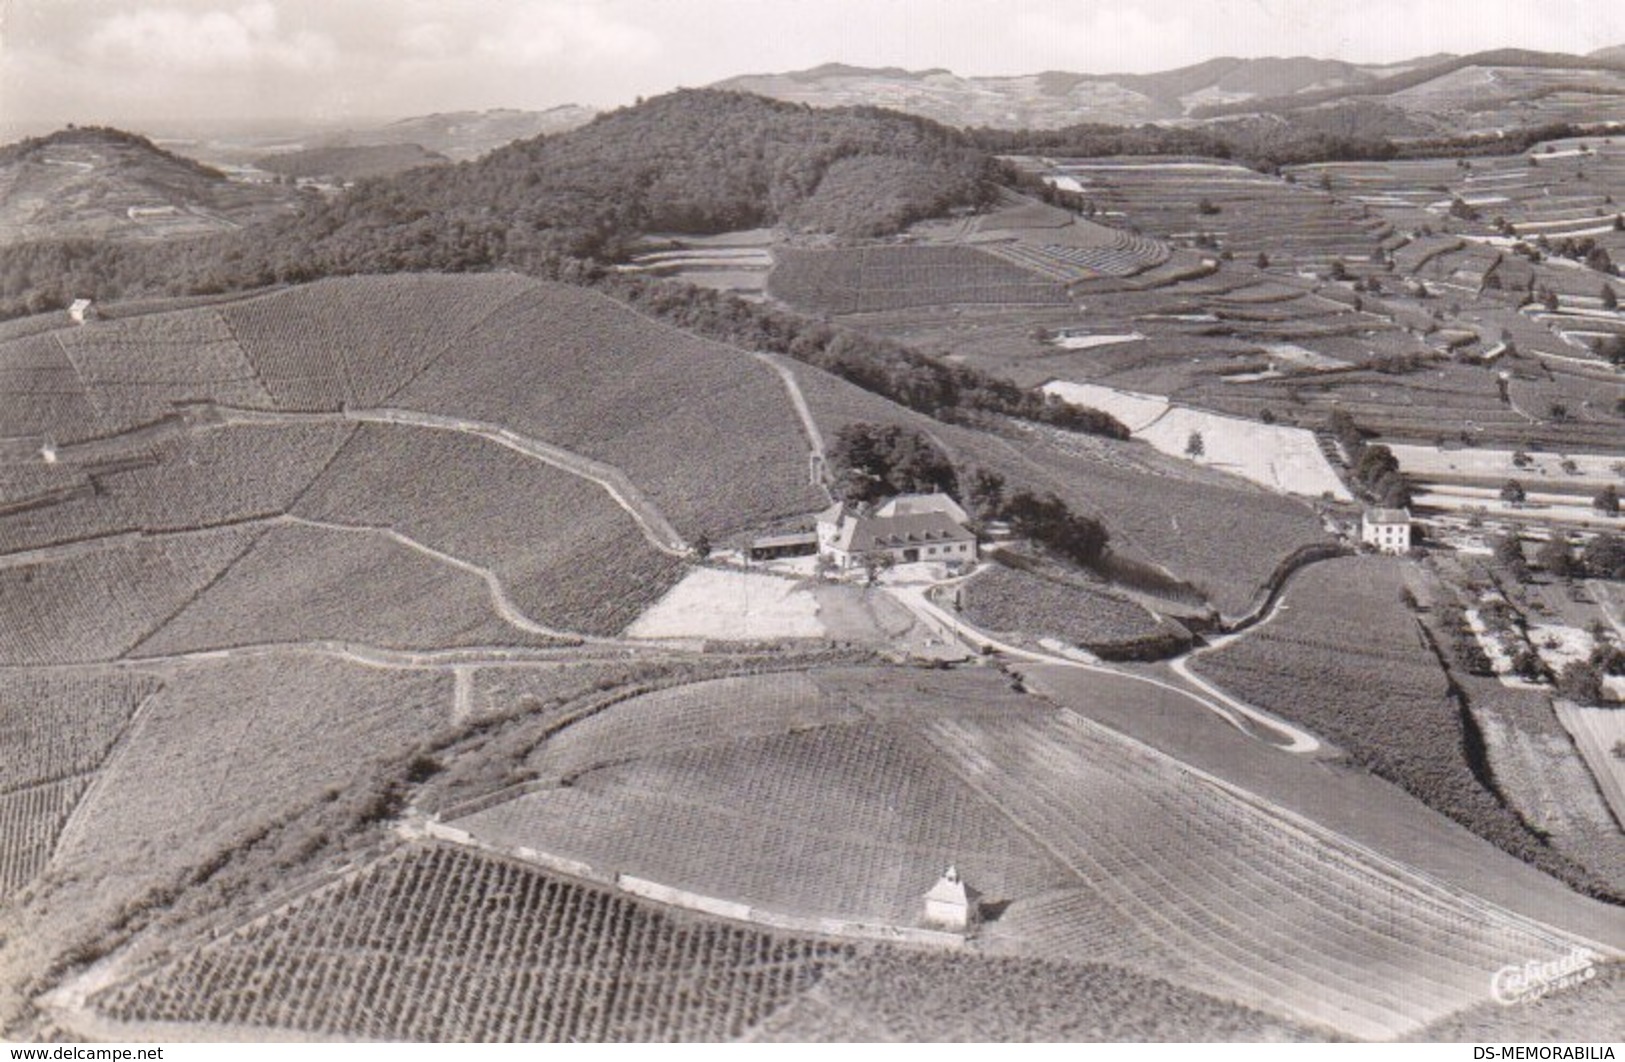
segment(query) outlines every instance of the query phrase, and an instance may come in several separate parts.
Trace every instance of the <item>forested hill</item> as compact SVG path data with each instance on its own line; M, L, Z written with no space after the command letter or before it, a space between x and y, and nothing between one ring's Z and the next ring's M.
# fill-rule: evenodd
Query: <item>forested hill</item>
M881 235L957 206L979 204L993 195L994 164L961 134L921 118L870 108L818 110L728 91L684 90L606 114L569 133L515 142L478 160L365 181L334 199L306 204L296 215L211 241L161 247L119 249L70 241L12 247L0 252L0 317L57 307L79 294L108 299L149 293L223 290L350 273L531 267L563 259L616 260L635 239L648 232L713 232L771 224L846 235Z
M875 109L818 111L737 93L687 89L610 113L566 134L515 142L472 163L404 174L392 180L362 184L349 194L310 209L281 235L315 257L321 272L348 271L351 259L385 253L412 256L413 248L436 243L440 255L491 257L493 264L515 264L538 253L614 260L631 241L648 232L708 233L771 224L850 235L878 235L991 194L989 163L959 135L929 121ZM411 267L460 268L473 263L455 260L406 263Z

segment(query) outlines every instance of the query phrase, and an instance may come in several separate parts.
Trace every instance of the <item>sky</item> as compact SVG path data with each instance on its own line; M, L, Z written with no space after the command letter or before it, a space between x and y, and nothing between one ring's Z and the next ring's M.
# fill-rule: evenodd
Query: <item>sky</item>
M147 129L193 122L238 121L353 122L463 109L542 108L567 103L613 106L682 86L704 85L733 75L801 69L827 62L920 69L944 67L963 75L1017 74L1053 70L1099 73L1162 70L1218 56L1305 55L1374 63L1508 46L1577 53L1625 43L1625 0L1037 0L0 0L0 121L10 128L109 123Z

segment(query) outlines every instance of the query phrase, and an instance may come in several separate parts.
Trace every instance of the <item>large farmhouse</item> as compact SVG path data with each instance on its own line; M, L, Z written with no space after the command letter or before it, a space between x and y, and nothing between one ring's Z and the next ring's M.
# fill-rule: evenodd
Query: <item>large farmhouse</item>
M840 502L819 514L817 521L818 553L843 570L861 566L873 559L885 559L897 564L925 561L968 562L977 559L976 536L966 528L967 514L954 500L943 494L898 496L868 515L859 515Z

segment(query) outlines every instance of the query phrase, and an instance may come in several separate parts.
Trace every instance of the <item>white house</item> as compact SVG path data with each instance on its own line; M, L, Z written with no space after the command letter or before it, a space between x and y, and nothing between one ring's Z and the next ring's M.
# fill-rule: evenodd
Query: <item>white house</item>
M1412 516L1407 508L1366 508L1361 517L1361 543L1375 548L1382 553L1403 554L1409 552L1412 544Z
M83 324L96 319L96 313L92 300L85 298L74 299L68 310L70 318L76 323Z
M871 558L887 558L897 564L921 562L974 562L978 548L974 534L964 526L965 512L947 495L901 495L866 516L851 512L839 502L817 516L818 553L843 570L861 566Z
M951 865L924 896L922 921L928 926L963 933L973 928L980 920L979 902L980 894L965 884L955 867Z

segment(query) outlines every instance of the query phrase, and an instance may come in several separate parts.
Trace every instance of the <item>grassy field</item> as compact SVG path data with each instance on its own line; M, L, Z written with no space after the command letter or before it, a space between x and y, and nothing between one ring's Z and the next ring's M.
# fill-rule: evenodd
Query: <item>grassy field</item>
M1352 500L1348 490L1329 464L1313 434L1301 428L1272 425L1175 406L1152 397L1093 385L1054 381L1045 390L1068 401L1132 419L1134 438L1142 439L1169 456L1191 458L1207 466L1237 475L1274 491L1312 498L1328 495L1339 500ZM1190 455L1192 439L1201 439L1201 454Z
M1356 1036L1397 1036L1486 997L1489 976L1510 954L1561 955L1566 942L1506 912L1465 903L1443 889L1398 877L1330 836L1301 832L1113 733L1009 688L996 672L857 671L705 683L627 702L544 743L536 759L544 778L569 779L457 820L457 826L501 847L531 847L695 892L788 913L915 924L920 896L948 861L1004 911L983 930L983 947L996 953L1066 962L1111 962L1308 1025Z
M676 916L612 892L453 848L410 850L373 864L348 881L277 911L268 918L98 997L95 1006L115 1020L208 1022L381 1040L480 1041L714 1041L735 1038L851 959L851 946Z

